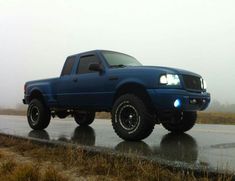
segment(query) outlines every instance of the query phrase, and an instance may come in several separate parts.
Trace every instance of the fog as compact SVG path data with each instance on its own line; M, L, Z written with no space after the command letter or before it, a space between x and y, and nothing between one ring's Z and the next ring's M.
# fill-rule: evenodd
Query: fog
M0 107L13 107L20 102L23 97L23 87L25 81L59 76L66 56L84 51L95 49L105 49L119 51L132 55L145 65L157 65L174 67L186 69L200 74L207 80L208 90L212 94L212 98L224 103L235 104L235 10L235 1L223 0L167 0L163 1L151 0L142 1L134 0L102 0L96 1L88 0L84 1L76 0L65 1L59 0L33 0L0 0Z

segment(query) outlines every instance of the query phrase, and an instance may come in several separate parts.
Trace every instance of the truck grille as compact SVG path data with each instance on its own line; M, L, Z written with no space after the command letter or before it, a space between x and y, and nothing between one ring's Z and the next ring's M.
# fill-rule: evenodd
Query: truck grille
M183 78L186 89L194 90L197 91L201 91L203 90L201 80L201 78L196 76L188 75L183 75Z

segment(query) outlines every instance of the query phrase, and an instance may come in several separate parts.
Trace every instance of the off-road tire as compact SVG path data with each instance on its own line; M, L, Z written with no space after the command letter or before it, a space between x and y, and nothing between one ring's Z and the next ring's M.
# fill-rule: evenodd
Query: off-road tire
M131 94L125 94L121 96L115 101L112 111L112 125L117 135L121 138L128 141L138 141L144 139L149 136L152 132L154 128L154 124L155 126L153 115L145 102L140 98L135 95Z
M30 103L28 107L27 114L27 119L30 127L35 130L42 130L46 128L49 124L50 123L51 115L49 108L44 105L41 101L37 99L33 99Z
M75 113L74 115L74 119L77 124L81 126L83 126L90 125L92 122L93 124L93 122L95 118L95 112L91 111L86 111L88 112L80 113Z
M182 133L188 131L195 125L197 118L197 112L181 112L180 115L177 114L171 118L167 120L163 120L162 123L163 127L169 131L175 133Z

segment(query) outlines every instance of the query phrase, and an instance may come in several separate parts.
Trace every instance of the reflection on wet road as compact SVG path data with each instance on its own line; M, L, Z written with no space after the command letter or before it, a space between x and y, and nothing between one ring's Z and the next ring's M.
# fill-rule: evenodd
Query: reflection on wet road
M95 146L95 132L93 128L89 126L77 126L74 131L71 137L72 138L67 138L64 136L60 136L58 139L58 141L60 141L74 143L87 146ZM39 139L50 140L50 138L49 133L45 130L33 130L29 132L28 137L37 138Z
M197 160L198 153L197 144L195 140L190 135L186 134L176 135L169 133L164 136L161 141L160 146L152 149L150 146L143 141L138 142L134 142L122 141L115 146L114 149L122 153L130 153L143 156L150 156L157 155L164 159L175 161L180 161L184 162L193 163ZM93 128L89 126L77 126L74 131L70 139L63 136L59 137L57 141L60 141L79 144L87 146L95 146L95 132ZM38 138L40 139L51 140L48 132L44 130L41 131L37 130L33 130L29 132L28 137ZM174 148L174 150L171 149Z
M101 147L111 149L119 152L138 155L155 161L159 161L165 164L188 166L192 168L197 167L209 167L213 169L228 169L234 172L235 168L235 126L215 125L197 125L190 131L186 134L172 134L168 132L160 126L156 124L153 134L145 140L138 142L130 142L124 141L115 135L109 120L97 120L90 126L80 127L82 126L77 126L73 119L60 120L54 119L46 130L39 131L31 130L27 123L26 118L13 116L0 116L0 132L23 136L48 140L54 140L88 146Z

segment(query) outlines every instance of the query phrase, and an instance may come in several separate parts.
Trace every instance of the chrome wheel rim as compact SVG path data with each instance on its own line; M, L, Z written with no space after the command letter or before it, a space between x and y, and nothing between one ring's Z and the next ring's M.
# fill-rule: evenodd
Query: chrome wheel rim
M30 110L30 118L32 119L30 119L33 125L37 124L37 123L39 119L39 108L37 106L33 106Z
M120 124L125 130L130 131L134 131L138 128L140 121L139 115L136 109L131 105L125 105L123 106L122 106L118 112L118 117Z

